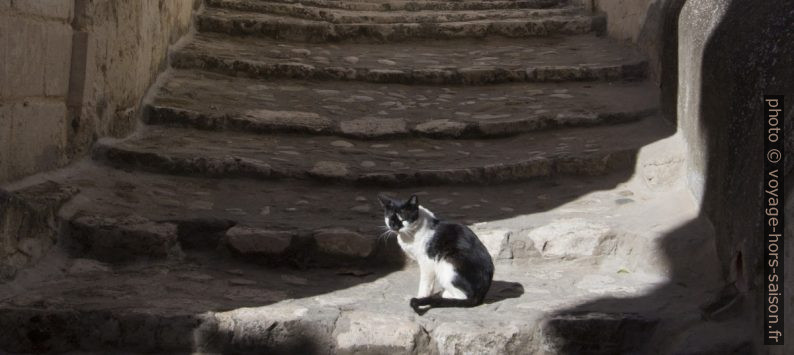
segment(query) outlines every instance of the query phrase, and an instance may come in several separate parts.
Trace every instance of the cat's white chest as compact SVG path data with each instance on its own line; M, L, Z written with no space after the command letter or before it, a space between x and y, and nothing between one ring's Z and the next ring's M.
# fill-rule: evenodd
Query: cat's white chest
M425 230L420 230L415 233L411 242L404 241L402 237L398 237L398 243L404 252L410 257L415 260L419 261L423 261L429 259L427 255L427 249L426 245L432 234Z

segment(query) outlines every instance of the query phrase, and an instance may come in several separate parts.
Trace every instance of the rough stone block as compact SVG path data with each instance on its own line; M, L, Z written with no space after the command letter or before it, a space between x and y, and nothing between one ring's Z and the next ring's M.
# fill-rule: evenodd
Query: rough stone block
M280 231L266 230L242 226L236 226L226 231L227 243L232 250L241 254L246 255L266 254L275 255L283 253L290 245L294 237L293 233L285 231Z
M367 118L362 118L360 119L350 120L341 122L340 127L341 130L344 134L357 137L377 137L391 135L406 134L408 131L406 127L406 121L402 119Z
M461 354L465 353L478 354L495 354L522 353L528 350L522 346L526 340L522 335L522 329L526 329L526 326L520 326L515 324L507 323L496 326L479 324L470 322L446 322L439 325L433 332L433 337L439 354Z
M363 311L355 311L343 314L338 323L335 332L338 353L347 354L372 353L405 354L413 354L415 349L421 349L421 346L427 343L427 336L418 323L393 315L387 315Z
M375 238L366 236L343 228L329 228L318 230L314 235L317 245L321 252L330 254L361 258L369 256L375 248Z
M4 160L0 165L0 181L10 180L40 171L56 168L65 160L65 152L67 127L66 120L67 111L64 102L44 100L32 100L10 104L0 107L0 113L4 122L0 124L0 137L8 138L0 141L0 151L4 152L2 156Z
M110 262L128 261L137 257L152 258L162 258L179 253L177 241L178 237L177 226L172 223L155 222L139 216L124 216L116 218L84 215L71 220L71 236L82 246L87 253L99 260Z
M498 229L476 228L476 227L472 229L478 237L483 243L488 250L491 256L494 260L507 259L512 259L513 256L510 244L510 237L512 233L510 230L504 229Z
M532 230L528 233L528 238L533 242L536 249L545 257L559 257L572 258L610 254L616 246L615 234L609 226L599 223L590 222L580 218L557 219L548 224Z
M13 7L18 11L27 14L69 21L73 15L73 9L74 1L56 0L24 0L20 1L13 1Z
M45 25L44 30L44 38L46 39L44 53L44 94L47 96L54 96L65 97L68 91L71 59L72 39L72 31L70 26L60 23L50 22Z
M4 72L0 76L4 79L0 81L0 96L7 98L34 96L42 96L44 92L44 60L45 56L44 43L46 43L44 35L44 23L21 17L0 15L0 34L15 34L11 36L6 35L0 36L0 43L3 47L2 54Z
M6 279L14 276L18 268L37 261L55 243L60 230L57 220L57 212L61 206L77 193L76 189L52 182L48 182L12 192L0 190L0 279Z
M548 349L550 353L604 354L626 353L633 349L641 349L648 341L660 319L632 313L577 312L577 313L554 315L545 321L541 330L544 335L544 348Z
M221 344L226 352L235 351L261 353L292 353L296 354L325 353L331 346L331 336L339 313L339 309L328 307L311 309L297 305L284 304L266 307L252 308L242 308L232 311L214 314L217 321L217 328L215 332L209 332L208 336L216 339L198 339L200 343L205 343L209 345L207 350L220 350L212 348L212 340L217 341L217 334L228 334L228 344Z

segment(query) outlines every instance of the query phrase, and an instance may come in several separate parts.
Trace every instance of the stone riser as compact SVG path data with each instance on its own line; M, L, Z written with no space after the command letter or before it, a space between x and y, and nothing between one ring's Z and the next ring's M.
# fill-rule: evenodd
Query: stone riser
M208 5L212 7L232 10L277 15L316 21L323 21L336 24L367 23L389 24L394 23L431 23L510 19L520 19L537 18L570 15L581 12L581 9L572 7L543 10L528 9L487 10L442 12L437 10L430 12L362 12L342 10L332 10L321 8L276 3L260 2L254 2L242 0L209 0Z
M283 179L313 179L341 183L398 187L403 186L426 186L450 184L491 184L562 175L597 176L634 167L635 149L616 150L576 156L562 156L550 158L541 157L507 163L499 163L476 167L398 171L392 172L358 173L345 171L344 174L317 168L304 170L282 165L273 165L259 161L231 156L225 157L174 155L163 152L147 152L99 143L94 152L94 158L108 163L114 166L135 169L150 172L188 176L197 176L213 178L249 178L262 180Z
M232 131L267 134L278 133L302 133L332 135L360 139L394 139L402 137L427 137L443 139L464 138L494 138L507 137L540 130L570 127L582 127L633 122L655 114L657 109L650 109L633 112L606 113L602 112L574 112L551 116L542 115L523 118L515 118L505 122L459 122L449 119L449 125L434 126L427 124L419 124L412 127L405 127L402 131L382 132L352 132L343 128L341 124L329 124L318 127L291 123L289 119L289 113L285 113L283 118L275 122L262 122L243 116L223 114L216 115L168 107L149 105L147 109L145 120L147 124L177 127L187 127L212 131ZM439 117L436 122L441 122L444 118Z
M270 3L293 4L299 3L308 6L323 8L340 9L358 11L409 11L432 10L445 10L449 11L460 10L479 10L535 8L540 9L554 7L567 3L567 1L553 0L528 0L486 1L413 1L409 0L399 1L393 1L377 3L358 1L314 0L277 0Z
M178 52L172 56L172 66L179 69L201 69L229 75L243 75L253 78L281 78L323 80L362 81L376 83L454 85L477 85L516 82L608 81L625 80L640 80L646 76L647 62L643 60L620 64L589 64L553 66L528 67L519 69L492 68L418 69L377 69L331 66L324 66L292 62L270 63L245 60L233 60L217 57L210 54L184 53Z
M386 242L377 238L377 233L357 233L344 228L323 228L315 230L268 230L238 225L234 220L219 218L175 219L162 216L162 220L156 221L139 216L109 217L98 215L81 214L71 218L65 233L70 241L69 252L76 257L88 258L114 264L150 260L166 259L179 260L187 253L195 251L206 251L220 255L228 255L246 261L271 267L284 266L301 268L318 267L334 267L365 264L382 266L402 266L405 257L394 240Z
M330 23L286 20L279 18L275 20L260 20L256 17L231 17L212 14L205 14L197 16L197 28L204 32L214 32L242 36L257 36L275 39L318 43L348 40L389 42L425 39L483 38L487 36L501 36L513 38L558 35L573 35L593 32L603 33L605 29L605 18L596 16L561 17L538 20L512 20L422 24L413 23L399 24L344 24L334 25Z
M299 307L282 306L270 313L266 308L217 313L164 315L156 313L132 310L49 310L18 308L5 308L0 313L0 326L8 330L0 336L0 349L22 353L33 352L100 351L166 352L274 353L337 354L372 353L425 354L438 352L453 353L455 349L466 349L473 344L483 346L489 342L499 350L516 354L561 353L612 354L640 351L661 320L634 314L610 313L589 313L551 316L539 325L529 321L519 326L512 325L472 334L469 329L457 331L447 328L437 331L429 331L420 325L393 316L401 332L397 336L406 344L384 345L381 339L359 340L352 349L345 342L343 324L353 321L363 321L357 313L347 314L334 307L307 309ZM307 311L306 315L283 313L293 309ZM379 329L357 330L363 333L385 331L379 323Z

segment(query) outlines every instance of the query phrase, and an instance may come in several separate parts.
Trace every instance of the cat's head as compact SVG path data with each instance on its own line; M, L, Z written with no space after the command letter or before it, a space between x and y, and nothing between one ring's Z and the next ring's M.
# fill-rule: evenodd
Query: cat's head
M377 196L384 211L384 217L386 225L389 229L395 232L398 232L416 222L419 217L419 205L417 196L413 195L406 201L395 199L381 194Z

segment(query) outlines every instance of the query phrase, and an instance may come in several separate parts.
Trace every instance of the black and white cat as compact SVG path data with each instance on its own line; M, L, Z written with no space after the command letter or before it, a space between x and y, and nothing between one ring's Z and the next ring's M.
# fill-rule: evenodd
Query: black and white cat
M410 305L417 313L428 307L472 307L482 304L491 284L494 271L494 266L490 255L485 247L475 234L465 225L438 220L432 212L419 205L417 196L413 195L406 202L379 194L379 199L384 210L386 227L397 234L399 245L407 255L418 262L420 273L419 287L416 298L411 298ZM440 297L432 297L436 284L443 291Z

